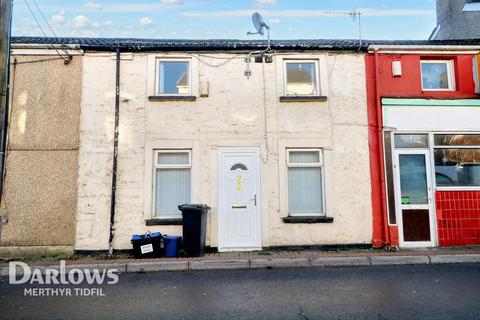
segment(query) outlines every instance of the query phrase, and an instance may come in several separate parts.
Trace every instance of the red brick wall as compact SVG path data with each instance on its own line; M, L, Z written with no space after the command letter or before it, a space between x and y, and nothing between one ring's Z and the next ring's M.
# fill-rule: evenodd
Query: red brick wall
M436 204L439 244L441 246L470 245L480 245L480 191L438 191L436 194Z

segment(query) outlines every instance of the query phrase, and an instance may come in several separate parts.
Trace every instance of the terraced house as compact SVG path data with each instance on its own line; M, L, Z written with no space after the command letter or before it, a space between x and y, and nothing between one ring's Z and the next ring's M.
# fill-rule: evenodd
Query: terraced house
M207 245L218 250L253 250L275 246L331 244L370 244L372 230L364 56L357 41L279 41L273 43L273 51L265 51L266 42L226 41L183 41L87 40L84 57L80 130L80 143L76 250L106 250L109 244L115 104L115 79L119 77L119 134L114 239L114 249L129 249L131 235L148 230L180 235L182 219L177 207L181 203L205 203L213 207L208 216Z
M370 121L372 125L371 144L372 191L374 195L373 202L374 231L373 244L379 246L421 247L471 245L480 244L480 128L480 77L480 42L476 40L458 40L432 45L431 41L399 44L377 44L370 47L367 59L368 92Z
M427 46L429 51L452 49L449 58L427 54L425 61L428 75L433 60L448 60L445 66L462 66L447 74L446 83L450 85L454 77L462 98L475 99L472 57L479 49L474 39L467 43L440 41L410 42L341 40L273 41L269 50L265 41L215 40L158 40L71 38L52 39L23 37L14 39L14 46L31 55L48 52L51 57L59 57L52 47L75 53L74 59L82 63L70 76L78 80L74 91L78 96L79 119L69 125L69 134L78 133L78 158L58 160L58 166L69 166L65 170L75 175L75 197L65 197L62 202L75 209L75 217L64 220L63 224L76 229L69 245L73 251L125 250L131 248L131 234L159 231L169 235L182 235L182 218L177 205L184 203L206 203L212 208L208 214L207 246L218 251L256 250L269 247L337 245L394 246L399 242L387 241L393 231L386 219L400 213L387 211L386 194L396 193L400 205L404 197L382 178L389 172L387 153L383 147L383 132L412 134L419 130L430 139L436 139L435 132L446 132L455 129L474 133L477 127L429 129L421 125L403 130L395 124L405 116L385 112L396 109L399 102L381 98L414 97L394 85L384 92L383 81L404 80L406 85L420 84L420 57L417 73L400 64L401 76L390 74L390 62L380 65L377 45L384 49L395 46L388 54L396 60L397 54L418 45ZM62 173L46 170L34 173L47 180ZM32 223L30 232L37 234L54 231ZM53 115L44 122L63 123L67 118L61 115ZM436 240L437 229L431 229L431 246L447 244ZM31 191L30 196L41 204L47 199ZM67 182L59 181L54 189L66 191ZM425 86L436 85L435 74L426 80ZM22 223L11 210L9 223ZM61 99L60 93L43 89L43 95L52 94ZM62 224L53 226L53 216L47 215L52 228L62 228ZM37 184L22 184L25 193ZM40 213L30 212L29 218L40 219ZM460 56L453 46L464 45ZM470 114L461 114L460 119L472 119ZM2 241L2 245L22 245L18 243ZM407 54L399 60L410 61L411 55ZM47 70L43 75L47 79L53 71ZM480 216L480 210L473 208L473 214ZM436 98L425 93L421 98ZM432 228L437 220L429 220ZM387 50L380 57L387 59Z

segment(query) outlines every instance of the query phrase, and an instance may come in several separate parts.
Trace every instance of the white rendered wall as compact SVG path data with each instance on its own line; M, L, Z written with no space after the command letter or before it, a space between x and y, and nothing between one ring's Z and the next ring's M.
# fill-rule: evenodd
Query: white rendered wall
M216 248L218 235L217 216L218 147L239 146L259 147L261 151L262 229L262 246L370 243L372 228L371 197L364 56L360 54L337 54L319 53L294 55L295 59L308 58L319 59L321 94L329 97L327 102L280 103L278 98L284 94L283 58L292 58L291 54L284 57L276 55L272 64L251 64L252 74L249 80L243 75L245 68L244 55L210 53L202 56L174 53L167 56L192 58L192 79L193 93L198 99L194 102L183 101L153 102L146 98L154 93L155 57L166 57L164 53L123 54L121 64L121 86L120 131L116 213L115 249L130 249L130 235L148 230L181 235L181 226L146 226L145 220L152 217L151 198L153 149L192 148L192 202L209 204L213 208L209 216L207 230L207 244ZM111 54L90 53L84 56L79 172L76 250L103 250L108 248L109 218L113 141L115 62ZM327 216L335 217L332 224L285 224L281 218L288 215L287 200L287 173L285 151L287 147L319 147L324 149ZM200 88L208 85L209 97L200 98ZM211 66L225 62L224 58L233 59L217 68Z

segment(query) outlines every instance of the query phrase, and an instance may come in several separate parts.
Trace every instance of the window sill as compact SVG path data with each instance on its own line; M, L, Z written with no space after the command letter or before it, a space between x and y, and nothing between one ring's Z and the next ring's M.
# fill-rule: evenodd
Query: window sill
M448 88L450 89L422 89L422 92L427 94L430 93L448 92L455 92L456 90L457 89L452 89Z
M196 96L184 95L162 95L160 96L150 96L148 97L149 101L196 101Z
M463 187L459 186L453 186L449 187L445 186L440 186L442 187L437 187L436 186L435 191L480 191L480 186L467 186Z
M183 223L182 218L151 218L153 219L149 219L145 220L147 226L164 225L182 225Z
M323 102L327 101L327 96L281 96L280 98L280 102Z
M333 223L334 218L333 217L323 216L290 216L282 218L282 219L284 223L306 223L310 224L315 223Z

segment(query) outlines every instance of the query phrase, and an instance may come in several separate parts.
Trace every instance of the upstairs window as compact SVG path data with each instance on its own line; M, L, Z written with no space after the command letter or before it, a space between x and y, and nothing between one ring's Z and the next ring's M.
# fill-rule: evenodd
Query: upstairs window
M313 96L320 95L318 72L318 61L312 60L287 60L285 63L285 91L287 96Z
M454 91L454 77L453 62L450 60L421 60L422 89L426 91Z
M186 59L171 60L171 59L166 60L158 59L157 64L157 95L189 95L191 91L190 61Z

